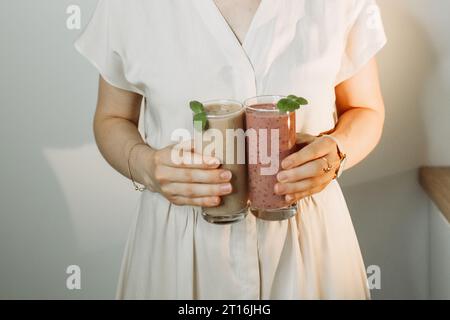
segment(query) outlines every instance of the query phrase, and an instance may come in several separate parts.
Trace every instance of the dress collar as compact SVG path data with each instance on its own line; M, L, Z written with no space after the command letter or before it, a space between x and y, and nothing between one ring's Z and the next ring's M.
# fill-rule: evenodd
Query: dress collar
M305 14L305 0L262 0L248 31L242 44L239 41L217 6L213 0L192 0L206 26L217 40L228 59L229 64L238 68L242 78L247 80L252 83L248 89L254 95L259 94L257 87L257 80L266 75L275 59L280 55L293 40L295 36L297 23Z

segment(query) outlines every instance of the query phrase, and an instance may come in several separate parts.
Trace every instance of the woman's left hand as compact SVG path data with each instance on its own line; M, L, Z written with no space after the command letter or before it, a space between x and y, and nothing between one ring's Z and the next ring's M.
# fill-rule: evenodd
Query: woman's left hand
M279 195L285 195L286 202L293 203L301 199L320 192L326 188L335 177L340 165L340 159L336 142L327 137L319 137L303 134L297 134L297 144L301 145L305 145L301 150L284 159L281 165L283 170L278 173L277 178L279 182L275 187L275 193Z

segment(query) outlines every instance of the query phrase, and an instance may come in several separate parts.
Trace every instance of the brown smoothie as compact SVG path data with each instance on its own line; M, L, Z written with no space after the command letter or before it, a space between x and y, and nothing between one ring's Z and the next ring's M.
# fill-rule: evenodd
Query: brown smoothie
M248 162L249 188L249 196L252 209L259 209L268 210L284 208L288 206L284 196L279 196L274 193L274 187L277 182L277 173L270 175L263 175L260 170L265 167L270 167L270 164L266 165L260 163L260 155L261 149L260 145L259 132L260 129L267 129L267 145L268 155L273 155L273 152L278 153L279 169L281 169L281 162L289 155L297 151L296 143L295 112L284 114L279 112L275 104L258 104L246 109L246 119L247 129L255 129L258 137L256 144L248 141L247 145L249 158L256 153L258 159L257 164ZM279 150L271 150L271 129L279 129Z
M204 208L203 213L212 217L225 217L231 215L239 214L247 210L248 202L247 169L245 162L245 143L239 144L238 139L234 137L227 139L227 128L232 130L241 129L243 134L245 127L245 112L241 104L219 103L213 103L211 104L205 104L205 111L208 117L208 123L207 130L211 129L215 129L221 132L223 139L223 143L222 156L215 153L213 155L219 158L222 164L222 168L232 172L232 178L231 183L234 191L229 195L223 197L220 206L212 208ZM213 142L205 140L203 147L205 148ZM229 155L227 160L227 154L233 151L234 158ZM241 161L238 161L238 155L241 155ZM241 142L245 142L244 136ZM231 135L229 130L228 136Z

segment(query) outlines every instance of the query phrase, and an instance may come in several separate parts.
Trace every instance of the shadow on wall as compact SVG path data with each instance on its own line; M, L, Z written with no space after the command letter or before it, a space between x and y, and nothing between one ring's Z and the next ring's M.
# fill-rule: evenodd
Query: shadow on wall
M422 109L427 82L440 62L429 35L422 24L411 14L408 1L398 1L378 0L382 9L389 42L379 58L381 79L385 98L387 115L385 131L380 146L367 160L347 174L344 180L344 190L360 243L366 265L377 265L381 267L382 277L382 289L371 291L374 299L425 299L429 297L429 255L428 200L417 181L417 169L427 158L427 138Z
M428 201L420 186L416 183L417 177L416 169L401 173L363 184L349 187L344 189L352 219L356 230L366 266L375 265L379 266L381 270L381 290L372 290L372 299L427 299L429 282L428 272L429 248L428 215Z
M0 143L2 147L0 193L0 298L112 298L133 200L126 182L113 173L94 150L91 124L96 92L96 72L73 50L72 43L76 36L64 28L65 10L71 1L28 1L0 2L0 18L6 27L21 26L11 31L2 28L2 54L10 59L0 59L1 79L0 110ZM406 1L378 0L382 7L390 43L380 56L381 72L387 107L386 132L380 147L367 161L347 174L344 184L355 186L345 190L367 264L382 265L384 289L374 297L423 297L426 276L426 213L421 211L424 200L416 183L414 168L421 164L426 151L424 127L421 117L420 103L425 85L437 63L430 41L419 23L408 14ZM65 268L71 264L79 264L86 276L82 292L68 292L65 287ZM95 5L94 1L80 0L85 24Z
M380 177L389 176L421 166L425 162L427 151L426 134L421 105L427 80L438 64L438 59L429 36L419 21L410 14L407 1L399 1L379 0L378 2L381 7L388 39L388 43L379 56L380 74L386 107L386 123L383 137L379 146L365 161L347 173L343 181L343 186L348 186L379 179Z
M133 201L128 184L111 170L101 158L94 144L92 133L92 119L95 107L98 73L74 51L72 44L78 33L65 28L66 10L71 1L60 1L56 4L51 1L39 2L29 1L0 2L0 18L7 27L14 28L14 33L3 29L1 34L2 42L9 44L2 47L2 55L10 58L0 59L1 78L0 83L1 92L0 97L0 142L1 148L0 171L0 298L113 298L129 219L133 211ZM82 272L82 290L77 292L66 290L66 267L73 264L80 265ZM95 7L95 2L85 0L78 1L83 10L83 24Z

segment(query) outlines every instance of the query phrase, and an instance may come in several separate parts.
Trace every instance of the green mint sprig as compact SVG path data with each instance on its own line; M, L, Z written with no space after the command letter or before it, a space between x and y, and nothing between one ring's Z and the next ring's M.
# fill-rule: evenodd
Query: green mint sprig
M306 99L302 97L298 97L294 95L289 95L289 96L285 98L280 100L277 104L277 108L283 113L292 112L299 109L302 106L308 105L309 103Z
M196 130L201 131L205 130L207 125L207 116L204 107L202 103L197 101L191 101L190 104L190 109L193 111L194 115L193 119L194 123L194 126Z

